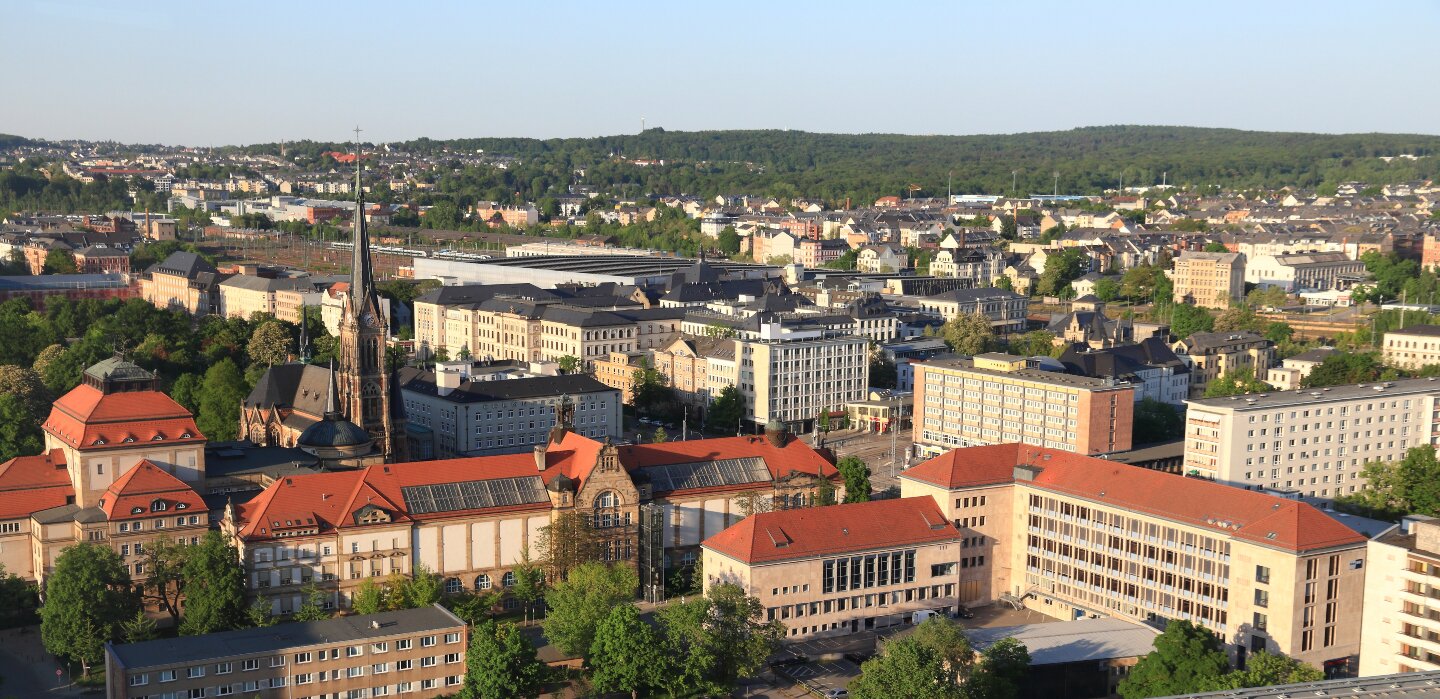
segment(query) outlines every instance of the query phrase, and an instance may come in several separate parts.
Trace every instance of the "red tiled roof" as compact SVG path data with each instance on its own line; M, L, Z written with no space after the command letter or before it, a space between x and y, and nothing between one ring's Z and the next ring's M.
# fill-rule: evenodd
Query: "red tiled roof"
M636 445L618 447L618 459L629 470L665 465L753 457L763 458L773 477L780 478L795 472L816 475L836 476L835 467L816 450L798 438L790 438L783 447L777 447L764 437L744 436Z
M372 466L358 471L291 476L273 484L260 495L236 509L242 537L271 537L278 521L281 528L294 526L342 528L350 524L354 511L371 502L391 512L396 519L415 519L406 513L402 489L411 486L537 476L547 485L561 474L576 481L579 488L588 477L604 444L567 430L558 442L547 445L545 470L536 468L533 452ZM783 477L793 471L814 474L824 469L827 475L835 477L834 466L801 441L794 438L783 447L776 447L763 438L740 437L617 447L617 458L628 471L655 466L730 458L761 457L775 477ZM548 502L487 509L489 513L551 509ZM423 518L448 518L474 514L469 510L432 513ZM732 485L715 489L735 489Z
M101 502L101 508L111 521L154 516L151 508L156 499L166 503L167 511L184 511L203 512L207 509L201 496L188 485L148 460L143 459L109 486ZM138 508L140 512L133 512Z
M26 517L35 512L64 505L74 492L67 470L63 452L57 448L45 454L32 456L19 456L0 464L0 519L12 519Z
M903 477L942 487L955 488L1012 482L1019 444L1003 444L951 450L904 471Z
M1039 471L1025 485L1172 520L1251 542L1297 552L1364 543L1366 538L1308 504L1222 484L1151 470L1078 454L1017 444L958 449L907 471L904 477L954 487L994 482L1002 471L1014 472L1015 465L1030 464Z
M888 548L955 541L960 538L959 532L941 511L932 497L916 497L777 511L754 515L703 541L704 547L745 563L754 564Z
M132 391L106 394L90 385L81 384L57 400L43 426L45 430L70 446L80 449L115 446L128 443L141 444L163 443L168 444L201 442L205 439L196 426L192 414L167 395L158 391Z

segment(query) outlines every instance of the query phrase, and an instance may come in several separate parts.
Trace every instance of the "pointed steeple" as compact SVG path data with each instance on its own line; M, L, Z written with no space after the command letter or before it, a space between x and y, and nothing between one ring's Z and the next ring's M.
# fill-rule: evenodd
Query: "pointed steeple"
M308 364L309 360L309 354L308 338L306 326L308 325L308 315L306 312L306 307L302 305L301 309L299 348L298 356L301 364Z
M337 387L337 373L334 366L334 359L332 358L329 364L329 378L327 382L327 386L326 407L324 417L327 419L338 418L340 414L336 401Z
M364 310L365 303L373 293L374 287L371 268L371 260L365 221L362 176L363 150L359 138L360 129L356 127L356 169L355 180L356 208L353 219L352 264L352 281L350 291L350 300L352 312L357 316Z

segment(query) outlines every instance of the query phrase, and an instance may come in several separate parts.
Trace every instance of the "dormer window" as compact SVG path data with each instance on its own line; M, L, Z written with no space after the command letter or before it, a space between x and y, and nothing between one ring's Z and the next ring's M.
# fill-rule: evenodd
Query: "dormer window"
M101 446L107 443L105 439L101 438L97 438L91 445L97 446Z
M142 514L144 511L144 509L140 507L133 507L130 514Z
M192 437L193 435L187 431L181 434L180 438L183 439L187 439Z
M163 434L158 433L152 437L152 441L163 441L165 438Z
M188 503L181 502L176 504L176 509L181 510L188 509Z
M135 441L135 438L132 436L126 436L122 441L122 443L131 443Z
M161 512L168 509L168 504L162 500L157 499L157 500L152 501L150 508L152 512Z

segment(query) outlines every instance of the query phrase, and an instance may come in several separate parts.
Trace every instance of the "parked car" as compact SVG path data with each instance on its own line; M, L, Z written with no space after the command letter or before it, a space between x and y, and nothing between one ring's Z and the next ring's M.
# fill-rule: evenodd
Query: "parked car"
M831 689L826 691L823 696L827 699L840 699L848 697L848 690L843 688L837 688L835 689Z

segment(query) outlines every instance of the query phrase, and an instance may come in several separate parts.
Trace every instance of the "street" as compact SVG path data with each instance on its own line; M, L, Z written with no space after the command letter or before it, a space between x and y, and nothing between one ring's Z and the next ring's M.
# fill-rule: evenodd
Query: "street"
M898 484L892 465L892 435L850 430L840 430L821 435L823 444L833 450L838 458L854 456L864 461L870 468L872 489L878 493ZM911 431L907 429L894 435L893 448L901 468L905 465L906 457L911 445ZM802 436L805 441L813 445L817 442L808 434Z

